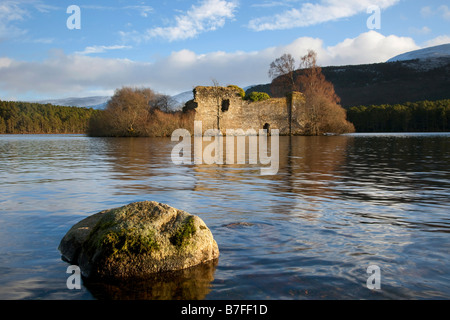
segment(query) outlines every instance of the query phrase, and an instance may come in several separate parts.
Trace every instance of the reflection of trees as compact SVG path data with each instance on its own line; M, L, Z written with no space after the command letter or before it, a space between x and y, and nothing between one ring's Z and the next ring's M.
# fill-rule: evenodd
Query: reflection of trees
M238 164L237 140L235 141L234 158L234 164L230 164L227 160L227 154L226 139L223 139L223 164L204 164L178 165L173 164L170 155L175 142L171 142L169 138L99 138L106 146L105 151L101 156L112 166L111 170L117 179L130 182L148 180L156 179L164 177L168 179L172 175L186 175L194 179L196 191L216 189L215 182L220 181L233 184L240 183L245 184L262 183L266 181L270 192L288 192L312 195L322 193L323 181L334 179L332 173L340 163L344 161L347 144L350 138L345 136L320 137L310 137L296 136L290 137L280 136L279 141L279 170L277 174L270 176L261 175L260 168L267 165L261 165L257 154L258 164L249 164L249 152L257 152L257 150L249 151L249 137L246 137L245 164ZM203 151L215 140L214 136L211 142L203 141L202 145ZM194 163L194 146L192 146L192 160ZM270 154L270 137L268 143L268 154ZM149 183L148 188L153 188Z
M96 138L99 143L103 143L106 147L102 147L101 162L107 164L114 180L119 181L119 186L117 190L124 188L138 190L164 190L181 189L186 190L191 189L192 176L189 172L190 168L186 166L173 164L171 158L171 151L176 142L171 142L170 138ZM187 175L188 181L184 179Z
M224 144L224 165L195 165L196 179L195 191L206 190L211 187L210 181L218 181L248 184L266 184L270 192L281 192L314 195L321 195L324 191L324 182L335 179L333 173L345 160L347 145L351 138L344 136L333 136L329 137L315 136L280 136L279 141L279 170L277 174L270 176L264 176L260 174L260 164L248 164L248 139L246 145L246 164L229 164L225 162L226 146ZM203 151L209 142L203 142ZM235 163L237 155L235 150Z
M84 285L97 299L132 300L200 300L205 298L210 291L211 283L214 279L214 274L218 263L218 259L200 265L179 271L155 274L141 280L131 279L120 281L107 281L103 282L91 281L85 281Z
M345 160L347 147L352 138L345 136L291 136L280 136L279 141L279 172L274 175L261 175L261 167L271 165L249 164L249 144L247 136L244 164L238 164L237 143L235 144L234 165L227 161L226 139L224 139L223 164L206 164L176 165L172 163L170 154L175 143L166 138L110 138L98 140L107 144L106 152L101 155L113 167L109 169L119 183L115 190L120 193L125 190L139 193L159 191L191 190L196 193L185 193L190 197L197 195L204 199L209 198L223 210L230 208L236 212L248 209L260 202L268 202L268 211L279 212L299 212L299 205L304 207L303 212L313 210L314 202L330 194L330 181L336 179L335 172ZM214 136L211 142L202 141L202 153L215 140ZM194 146L191 146L192 160L195 161ZM268 143L268 154L270 155L270 143Z
M336 178L335 172L345 160L348 145L352 138L345 136L281 136L279 140L279 172L274 175L260 175L260 164L254 165L248 164L248 155L246 164L200 165L195 165L195 191L207 194L213 199L220 201L220 208L237 214L236 218L247 212L255 210L263 210L269 214L277 214L297 215L307 219L317 219L317 213L320 209L320 201L330 195L330 182Z
M165 162L170 161L170 146L168 146L169 140L156 138L100 138L106 145L105 155L114 167L115 171L129 177L151 174L152 168L156 166L159 166ZM149 170L142 171L142 168L145 168Z
M286 165L280 173L286 182L286 187L289 188L289 192L305 194L311 196L319 196L323 194L327 187L327 182L336 179L334 172L345 159L347 146L351 138L344 136L334 136L330 137L316 136L311 137L292 137L290 143L285 146L287 150L284 152L280 150L280 154L289 154L290 156L286 158Z

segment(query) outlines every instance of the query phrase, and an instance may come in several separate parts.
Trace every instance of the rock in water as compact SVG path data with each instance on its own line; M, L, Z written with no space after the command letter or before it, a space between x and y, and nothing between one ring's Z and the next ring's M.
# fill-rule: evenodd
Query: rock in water
M199 217L174 208L168 205L151 201L132 203L122 207L103 211L86 218L73 226L62 239L59 248L64 259L71 263L79 266L84 277L115 278L120 279L145 277L150 274L168 271L181 270L218 258L219 254L218 246L209 229Z

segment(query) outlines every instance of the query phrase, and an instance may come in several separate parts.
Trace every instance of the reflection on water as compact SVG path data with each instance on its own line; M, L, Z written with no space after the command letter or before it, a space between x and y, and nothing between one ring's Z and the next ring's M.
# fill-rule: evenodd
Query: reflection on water
M219 259L217 259L201 265L174 272L169 272L156 275L150 276L144 280L134 280L99 282L87 281L84 283L96 299L118 300L201 300L205 298L210 291L211 283L214 279L214 273Z
M270 176L260 175L260 164L196 164L174 165L171 160L171 150L176 143L164 138L90 138L78 135L70 136L0 136L0 299L310 299L347 299L450 298L450 235L449 205L450 175L448 161L450 154L450 134L355 134L328 137L280 137L278 174ZM67 263L61 261L57 246L69 228L84 217L105 209L143 200L159 201L200 216L211 229L222 253L215 268L190 270L164 281L103 285L86 283L79 292L66 289ZM379 265L382 275L381 291L372 291L366 288L367 267L372 264Z

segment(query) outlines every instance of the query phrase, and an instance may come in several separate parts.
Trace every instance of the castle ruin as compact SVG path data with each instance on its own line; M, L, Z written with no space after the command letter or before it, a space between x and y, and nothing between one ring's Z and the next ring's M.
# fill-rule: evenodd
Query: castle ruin
M305 102L303 95L299 92L294 92L283 98L273 98L266 100L253 102L243 99L240 94L239 89L231 86L227 87L212 86L208 87L203 86L199 86L194 89L194 99L188 102L185 109L195 109L195 121L202 121L202 128L203 132L209 129L219 129L222 134L226 134L226 130L231 129L237 130L241 129L245 131L254 129L257 133L261 129L267 129L270 134L270 129L278 129L280 135L292 135L301 134L303 130L303 126L296 119L294 115L298 115L304 106Z

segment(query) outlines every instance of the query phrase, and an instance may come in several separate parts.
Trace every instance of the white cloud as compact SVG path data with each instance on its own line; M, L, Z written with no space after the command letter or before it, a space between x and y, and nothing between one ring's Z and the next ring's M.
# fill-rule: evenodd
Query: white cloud
M443 5L439 7L438 10L442 17L446 20L450 20L450 10L447 5Z
M261 3L255 3L251 5L251 7L260 8L269 8L282 6L283 7L292 7L293 2L294 3L297 3L302 0L292 0L278 1L274 1L268 0L270 1L264 1Z
M27 31L20 28L14 25L14 23L24 20L28 15L28 12L21 7L16 1L3 1L0 5L0 42L5 39L15 38L21 35L24 35Z
M56 10L61 10L61 8L56 6L45 4L40 1L36 1L34 4L35 8L40 12L43 13L47 13Z
M1 21L3 22L7 22L19 20L23 20L27 14L27 12L18 5L17 1L3 1L0 5L0 13Z
M420 47L416 44L412 38L394 36L396 35L385 36L375 31L369 31L351 39L346 39L338 44L327 48L326 50L332 64L337 65L342 65L351 62L351 64L359 64L383 62L399 54L410 51L420 49Z
M130 10L139 12L140 16L147 18L149 13L153 13L154 11L153 7L145 5L137 5L121 6L117 6L117 7L109 5L110 6L100 5L81 5L79 6L83 9L94 10L106 11L106 10L110 11L121 10L121 11L126 10Z
M147 68L149 64L133 62L125 59L109 59L85 56L83 55L67 55L63 52L59 50L54 50L47 59L41 62L30 61L4 60L3 66L0 70L0 90L6 91L11 95L22 95L26 94L41 97L45 96L49 97L82 96L89 95L90 92L101 90L109 90L120 87L125 84L132 84L145 83L146 79L146 75L139 71Z
M211 85L211 79L217 79L221 85L233 84L244 86L268 82L269 78L267 73L270 62L284 53L290 53L297 59L306 54L308 49L314 49L318 54L318 61L321 66L370 63L383 62L396 55L419 48L411 38L400 37L392 35L386 36L374 31L370 31L331 46L325 46L320 38L302 37L286 45L266 48L260 51L246 52L213 52L201 54L186 49L177 51L152 63L131 61L126 59L109 59L76 54L67 55L60 51L53 51L46 61L39 62L33 61L29 62L19 61L5 57L0 58L0 89L10 96L27 96L34 95L45 98L55 98L71 96L88 96L95 92L112 91L123 86L148 86L159 92L174 94L191 89L198 85Z
M440 5L435 11L432 7L428 6L423 7L420 11L421 15L425 18L429 18L437 14L439 16L446 20L450 20L450 8L446 5Z
M7 39L14 39L26 35L29 31L20 27L20 23L25 20L30 18L31 16L29 8L30 6L41 13L47 13L51 11L61 9L55 6L45 4L40 0L2 0L0 3L0 41Z
M54 43L55 39L53 38L35 38L33 39L26 39L24 40L31 43L46 44L50 44Z
M421 28L409 27L410 32L416 35L424 35L428 34L432 31L429 27L425 26Z
M446 44L450 43L450 36L448 35L440 35L424 43L424 47L428 47L435 46L439 45Z
M399 0L323 0L318 3L303 3L299 9L295 8L276 14L272 16L260 17L251 20L247 26L251 29L257 31L272 30L289 29L297 27L302 27L319 24L324 22L347 18L366 11L368 7L375 5L383 9L387 8L399 2Z
M143 5L139 6L128 6L124 7L124 9L128 9L137 10L143 18L144 17L148 17L148 14L153 12L154 11L152 7Z
M430 6L426 6L422 8L421 8L420 12L422 16L423 17L427 18L432 16L433 14L433 12Z
M86 47L83 51L77 52L75 53L78 54L83 55L97 53L103 53L110 50L114 50L129 49L133 47L129 46L121 45L103 46L100 46L94 45L96 46L90 46Z
M214 0L203 0L198 7L194 5L186 13L175 17L175 23L173 26L165 27L159 27L148 29L145 33L141 34L136 32L130 33L121 32L121 33L124 38L131 38L138 41L143 40L148 40L152 38L162 38L171 41L188 39L196 37L198 34L209 31L213 31L224 26L226 19L232 19L237 5L236 1Z
M4 58L0 58L0 69L2 68L6 68L10 66L13 61L12 59L5 57Z

